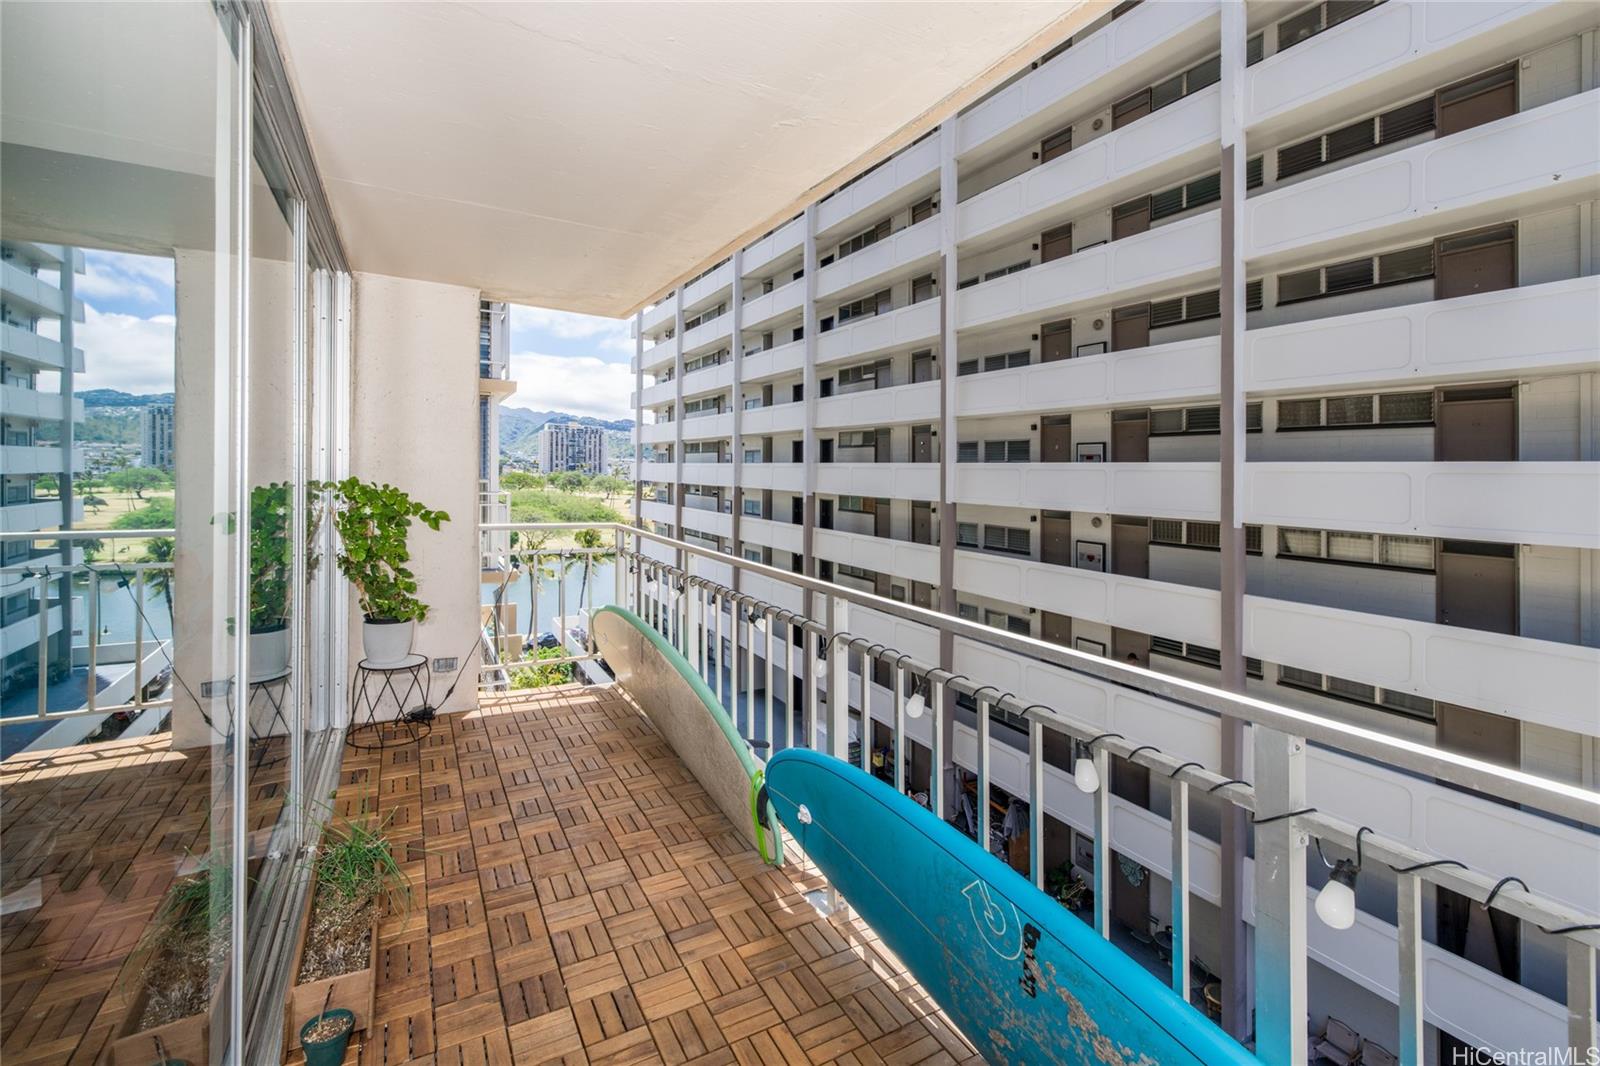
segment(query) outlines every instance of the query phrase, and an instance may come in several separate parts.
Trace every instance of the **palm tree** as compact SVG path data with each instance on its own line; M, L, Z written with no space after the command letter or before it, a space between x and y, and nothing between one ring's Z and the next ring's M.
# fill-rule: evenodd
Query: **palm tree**
M613 559L613 553L609 551L582 557L584 568L580 586L578 601L581 606L585 601L586 587L594 565ZM599 549L604 543L604 538L600 531L593 529L578 530L574 537L578 547L584 549Z
M173 538L160 537L147 541L145 554L142 561L165 564L166 566L148 571L145 580L145 589L157 591L166 603L170 622L173 618L173 563L175 552L175 542Z

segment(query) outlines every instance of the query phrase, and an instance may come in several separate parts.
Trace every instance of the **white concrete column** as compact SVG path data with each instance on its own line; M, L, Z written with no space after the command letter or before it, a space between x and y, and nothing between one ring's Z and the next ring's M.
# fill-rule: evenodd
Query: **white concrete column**
M641 308L634 316L634 344L635 416L634 443L635 457L633 504L633 523L635 527L643 527L642 508L642 467L644 448L642 432L643 420L642 416L643 366L642 358L644 337L642 324L643 312ZM643 608L642 586L643 582L643 573L636 557L634 565L634 573L632 610L642 614ZM633 549L637 556L642 550L642 539L636 535L633 539ZM621 573L622 565L620 557L617 562L617 570Z
M957 614L954 573L957 516L955 500L957 433L957 381L958 337L956 307L958 197L957 192L957 123L954 119L944 122L939 131L940 154L939 217L941 254L938 275L940 318L940 340L936 359L941 382L938 453L940 464L938 514L940 577L936 606L943 614ZM946 689L944 713L940 719L942 764L933 768L943 782L939 791L944 800L943 818L953 817L960 792L955 786L954 692ZM946 630L939 631L939 668L953 670L954 636Z
M1245 74L1246 12L1242 0L1224 0L1221 21L1221 266L1220 383L1221 410L1220 481L1220 642L1222 688L1243 694L1246 682L1243 643L1243 598L1245 594L1245 538L1243 526L1243 493L1246 438L1243 351L1245 316L1245 279L1243 249L1246 148L1242 123ZM1250 1030L1248 931L1243 916L1244 851L1248 831L1243 809L1225 803L1221 823L1220 975L1222 987L1222 1027L1237 1039L1246 1038ZM1221 772L1232 779L1244 776L1244 723L1226 715L1221 719Z
M674 358L674 468L673 502L674 514L673 537L683 540L682 522L684 483L684 396L683 387L684 365L684 313L683 298L685 285L680 284L674 292L674 335L676 351ZM687 569L690 561L682 550L677 550L677 566Z
M731 279L730 294L732 372L731 400L732 404L732 438L731 549L736 557L742 557L743 433L742 367L744 348L742 337L744 316L742 304L743 248L734 249L730 259ZM735 565L732 569L732 586L736 592L741 590L741 569Z

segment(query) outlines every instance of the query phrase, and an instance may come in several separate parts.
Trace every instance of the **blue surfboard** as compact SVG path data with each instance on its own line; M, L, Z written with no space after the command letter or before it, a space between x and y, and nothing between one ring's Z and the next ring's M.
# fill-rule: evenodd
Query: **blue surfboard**
M1044 1063L1105 1066L1258 1066L1259 1061L1164 984L1017 873L929 811L852 765L807 749L786 749L768 760L765 786L774 811L807 855L992 1065L1037 1066Z

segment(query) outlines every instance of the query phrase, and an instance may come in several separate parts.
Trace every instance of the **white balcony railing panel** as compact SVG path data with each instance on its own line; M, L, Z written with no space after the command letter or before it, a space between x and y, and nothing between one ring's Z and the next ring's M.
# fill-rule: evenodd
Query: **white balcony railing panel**
M741 538L749 543L770 547L798 554L803 550L803 530L801 525L746 515L742 517L740 525Z
M641 481L660 483L672 483L676 477L676 466L674 462L656 461L645 461L638 464L638 476Z
M1171 73L1164 65L1188 51L1203 47L1215 37L1218 3L1208 2L1142 4L969 110L959 119L958 150L962 155L1022 139L1044 122L1065 125Z
M720 292L728 288L732 280L732 260L721 264L714 270L684 287L684 306L686 311L692 314L700 304L709 300Z
M817 361L819 365L849 358L869 356L899 348L931 343L936 339L939 327L939 300L929 299L892 311L841 325L819 336L817 344Z
M1245 335L1246 387L1252 391L1287 390L1330 385L1376 384L1391 381L1425 382L1493 377L1530 370L1576 370L1600 363L1600 317L1593 312L1600 303L1600 277L1591 276L1434 302L1427 302L1250 331ZM1215 381L1215 344L1212 340L1212 374Z
M732 433L732 410L715 414L690 416L679 419L678 423L681 427L681 437L686 440L704 440L730 437Z
M716 393L725 393L733 384L733 367L731 358L714 366L701 368L685 373L682 380L683 392L686 399Z
M677 357L680 338L674 337L644 349L638 361L645 373L653 373L662 368L673 364Z
M940 250L940 219L935 216L900 230L881 240L819 269L817 282L819 302L845 290L858 289L886 279L895 272L909 272L916 266L932 266Z
M1600 736L1600 706L1592 697L1600 678L1600 649L1247 595L1244 620L1246 653L1259 658L1493 712L1590 736Z
M962 378L957 387L957 415L965 417L1010 415L1038 411L1064 411L1170 400L1215 397L1218 389L1218 341L1214 338L1200 338L1127 351L1040 363L1010 370L989 372Z
M667 525L673 524L675 513L674 504L650 499L645 499L640 506L640 516L648 520Z
M1593 90L1461 132L1271 191L1246 202L1246 258L1271 260L1290 255L1301 258L1338 241L1371 241L1414 233L1430 235L1539 208L1547 202L1600 195L1600 90Z
M686 355L697 350L711 347L729 338L732 322L731 312L724 312L722 315L686 330L682 338Z
M956 496L958 503L1070 510L1216 520L1219 485L1217 464L1204 462L1169 462L1165 463L968 463L957 465Z
M1180 181L1208 163L1215 164L1219 131L1219 88L1212 87L1184 98L1139 121L1081 145L1061 157L1031 169L962 202L958 222L958 240L996 242L1048 224L1047 219L1068 216L1125 198L1130 184L1145 185L1162 181L1164 176Z
M781 375L800 371L804 362L805 346L803 340L785 343L744 357L742 370L744 383L748 384Z
M955 552L955 580L958 588L995 599L1078 618L1214 647L1219 644L1218 595L1214 590L1113 574L960 548Z
M939 466L935 463L821 463L816 468L817 491L833 495L852 495L920 500L934 500L938 498Z
M741 413L743 435L749 436L802 431L804 427L805 404L790 401L768 407L747 409Z
M1295 462L1246 464L1246 520L1266 524L1600 549L1600 462L1399 463Z
M758 330L781 317L799 311L803 305L805 293L805 283L803 278L792 280L770 292L764 293L747 300L743 308L743 328L747 330Z
M837 530L819 529L814 532L814 550L817 555L835 562L861 567L879 573L931 584L939 583L939 549L934 546Z
M643 406L650 407L673 402L676 397L676 385L674 381L668 380L645 386L644 390L639 394Z
M780 582L760 574L745 573L741 577L741 591L755 597L760 600L793 612L803 612L805 595L799 588L787 582ZM781 639L776 643L779 648L784 647Z
M1336 113L1358 114L1366 107L1379 108L1504 60L1505 41L1584 24L1583 4L1481 1L1470 3L1385 3L1249 68L1244 84L1245 124L1258 134L1294 125L1301 117Z
M938 380L838 395L817 401L817 427L824 429L843 427L888 425L910 422L936 422L939 417L941 384Z
M833 238L847 239L855 229L864 228L874 220L867 216L902 190L936 172L940 165L940 146L938 136L932 136L899 152L883 165L822 201L817 207L817 225L819 234L827 234L831 243L837 243Z
M769 463L746 463L741 466L743 487L747 489L769 489L792 492L805 491L805 468L803 463L785 462Z
M794 251L802 245L804 237L804 219L797 217L776 228L773 232L747 246L743 258L743 268L748 276L755 276L774 260Z
M669 422L647 423L636 427L638 439L645 444L669 443L676 440L678 422Z
M963 329L1025 321L1093 305L1129 302L1145 295L1191 281L1198 283L1215 275L1219 264L1220 218L1218 211L1211 211L1108 244L1104 244L957 292L957 323Z
M686 461L683 466L682 477L685 484L719 487L731 487L733 478L733 464L729 462L720 462L708 461L698 462Z
M729 538L732 534L732 515L723 511L686 505L683 510L682 520L684 527L714 536Z

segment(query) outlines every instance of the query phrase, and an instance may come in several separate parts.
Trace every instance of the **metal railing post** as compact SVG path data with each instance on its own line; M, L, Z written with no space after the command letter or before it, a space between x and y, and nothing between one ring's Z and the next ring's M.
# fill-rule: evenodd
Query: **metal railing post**
M1254 834L1255 912L1254 954L1257 1051L1266 1061L1301 1066L1307 1061L1306 854L1307 834L1289 814L1306 808L1306 749L1304 739L1258 725L1253 728L1256 818Z
M1398 1046L1400 1063L1404 1066L1421 1066L1424 1061L1424 1010L1425 1006L1422 965L1424 948L1422 882L1414 873L1397 874L1397 892L1398 1000L1399 1026ZM1593 1003L1593 990L1591 986L1589 1000Z
M1596 954L1594 946L1569 937L1566 943L1566 999L1568 1018L1568 1040L1576 1057L1573 1062L1585 1062L1583 1056L1592 1052L1600 1043L1597 1039L1596 1014L1597 989Z
M1189 829L1190 797L1188 782L1174 777L1170 790L1171 852L1171 920L1172 935L1171 980L1174 991L1188 1002L1189 998L1189 961L1191 953L1190 890L1191 867Z
M893 672L893 713L894 719L893 726L892 749L894 761L894 785L897 791L903 794L906 790L904 749L906 725L905 675L903 666L897 663Z
M1093 819L1094 883L1094 915L1096 931L1107 941L1111 939L1110 908L1110 888L1112 881L1109 868L1111 860L1110 835L1111 796L1109 788L1109 754L1102 744L1091 745L1089 756L1097 772L1099 784L1094 793Z
M1044 832L1045 788L1044 725L1036 719L1030 717L1028 721L1029 777L1029 850L1031 879L1036 888L1044 890Z
M848 651L839 635L848 629L848 603L841 598L830 596L827 601L827 616L828 658L827 681L828 730L827 753L848 762L849 691Z

